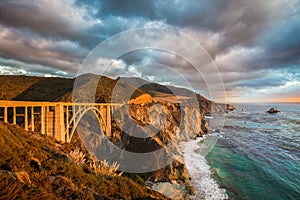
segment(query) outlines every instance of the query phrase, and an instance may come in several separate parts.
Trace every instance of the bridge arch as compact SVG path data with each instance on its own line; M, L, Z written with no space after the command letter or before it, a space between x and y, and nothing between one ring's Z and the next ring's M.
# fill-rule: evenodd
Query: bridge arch
M67 130L66 137L67 135L67 142L71 142L71 140L73 136L78 125L82 118L87 112L92 111L92 112L97 119L99 124L100 129L104 132L106 131L107 124L106 124L101 112L99 109L93 106L89 107L80 109L70 120L69 123L72 127L71 131ZM105 133L108 134L110 133Z
M84 103L62 102L42 102L20 101L14 101L0 100L0 121L4 121L6 123L11 123L23 126L25 130L34 132L37 131L44 135L52 136L59 141L64 142L70 142L79 123L82 118L88 111L92 111L94 115L97 119L101 130L109 137L111 133L111 111L115 111L116 109L125 104L105 103Z

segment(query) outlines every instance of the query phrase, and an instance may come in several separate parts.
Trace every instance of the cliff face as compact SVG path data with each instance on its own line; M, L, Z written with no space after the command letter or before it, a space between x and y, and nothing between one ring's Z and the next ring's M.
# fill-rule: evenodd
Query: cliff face
M133 104L128 106L124 106L115 111L114 116L114 120L112 124L112 134L109 140L103 139L97 134L100 130L92 129L92 121L93 115L87 115L79 128L79 134L83 133L80 138L90 151L92 151L99 159L107 159L111 161L118 161L121 165L123 164L131 170L136 170L145 180L149 180L154 182L175 181L182 184L187 183L188 177L182 156L182 142L207 133L207 123L204 119L204 117L197 106L175 104L162 101L158 103L138 104ZM143 157L150 153L149 159L139 162L139 158L131 157L127 157L127 152L136 153ZM138 171L140 166L145 169L151 169L147 171Z
M197 106L174 104L162 101L158 103L152 103L141 105L129 105L129 113L124 110L120 109L115 126L118 126L113 133L112 140L126 151L144 153L152 152L158 150L163 149L168 156L177 158L172 162L168 163L167 167L150 173L142 174L147 179L153 181L177 181L184 184L188 178L184 164L182 162L182 151L180 143L207 133L207 123L204 119L204 117ZM132 120L123 119L129 116ZM157 158L158 163L161 158Z
M89 95L95 95L95 102L111 102L111 100L115 85L121 81L119 85L120 96L124 96L131 91L135 91L130 98L136 98L139 103L134 103L129 105L129 114L121 109L119 110L120 120L113 123L113 131L111 140L122 149L134 152L149 152L163 148L167 152L175 152L180 154L179 142L185 140L190 139L203 134L207 131L207 124L203 118L203 114L210 114L213 112L223 112L226 108L226 104L218 104L209 100L202 96L184 88L168 87L155 83L151 83L142 79L136 78L121 78L126 80L125 81L110 79L111 78L90 74L79 76L76 80L80 87L76 88L77 94L90 100ZM36 101L63 101L68 102L72 101L74 79L36 77L16 76L0 76L0 99ZM152 180L174 179L179 178L180 174L183 174L184 168L180 163L175 163L175 168L171 162L168 171L164 176L163 174L153 176ZM90 94L89 88L96 86L94 94ZM196 99L194 103L188 101L196 94ZM147 96L148 100L144 102L141 96ZM171 91L175 91L182 96L176 96ZM144 138L135 137L136 134L141 134ZM126 118L131 119L132 123L127 123ZM180 173L176 173L176 169L181 169ZM149 135L149 131L156 133ZM118 102L122 104L128 102ZM93 130L96 132L101 130Z

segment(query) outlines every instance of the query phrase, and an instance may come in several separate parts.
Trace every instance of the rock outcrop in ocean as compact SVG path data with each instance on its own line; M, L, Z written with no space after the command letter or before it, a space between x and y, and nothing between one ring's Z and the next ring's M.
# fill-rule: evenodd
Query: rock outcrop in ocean
M274 108L270 108L267 112L271 114L277 113L280 112L278 109Z
M233 105L229 104L226 105L226 110L231 111L233 111L235 108Z

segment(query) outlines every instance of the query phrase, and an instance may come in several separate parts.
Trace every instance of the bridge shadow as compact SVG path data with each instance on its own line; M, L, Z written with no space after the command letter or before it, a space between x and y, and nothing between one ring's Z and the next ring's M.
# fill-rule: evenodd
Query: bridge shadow
M54 77L52 78L48 78L42 79L32 85L14 98L11 100L32 101L71 101L72 96L71 93L73 89L74 79L63 79Z

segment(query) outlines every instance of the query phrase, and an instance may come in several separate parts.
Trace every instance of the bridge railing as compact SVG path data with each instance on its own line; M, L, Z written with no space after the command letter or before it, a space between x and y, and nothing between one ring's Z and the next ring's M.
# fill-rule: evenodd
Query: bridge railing
M49 135L61 141L65 142L70 142L79 122L85 113L89 110L93 110L98 118L102 129L107 135L111 135L111 113L113 108L124 105L125 104L96 103L82 103L60 102L44 102L22 101L14 101L0 100L0 120L4 121L5 123L9 123L21 125L26 130L36 131L45 134Z

